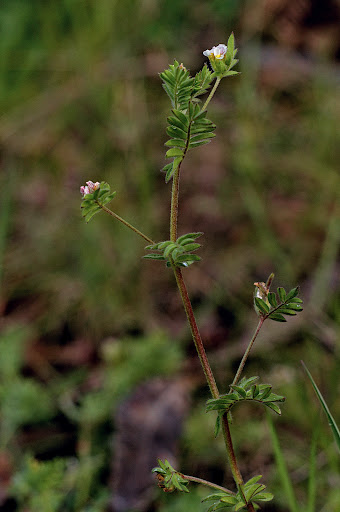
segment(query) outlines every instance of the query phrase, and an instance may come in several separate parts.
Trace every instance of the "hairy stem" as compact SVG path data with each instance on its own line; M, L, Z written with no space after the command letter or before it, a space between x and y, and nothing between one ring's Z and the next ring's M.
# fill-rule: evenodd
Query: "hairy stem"
M193 340L211 393L214 398L219 398L219 393L215 379L207 357L201 336L195 318L191 303L181 271L178 267L173 266L173 268L180 293L191 331ZM233 446L227 414L224 414L222 421L222 427L228 458L232 473L234 479L238 489L246 502L246 500L242 490L244 482L239 468ZM256 512L252 504L248 502L247 507L248 512Z
M209 387L213 398L219 398L219 393L214 376L207 357L203 343L196 321L189 296L186 287L180 268L173 266L177 284L179 289L183 304L191 330L193 340Z
M202 111L206 110L206 109L214 94L215 93L218 86L221 80L221 78L217 78L215 83L207 99L202 108Z
M266 317L262 316L261 316L256 329L252 338L250 341L246 350L239 365L238 369L233 380L232 385L236 385L239 380L240 377L252 347L259 332L263 324Z
M222 425L223 435L225 443L227 449L228 457L233 477L239 491L245 503L247 503L247 508L248 512L255 512L255 509L252 503L247 501L243 491L243 487L244 483L241 473L239 469L236 457L234 450L231 436L229 423L227 414L224 414L222 421Z
M181 476L187 480L193 482L204 485L211 488L224 492L231 495L235 495L235 493L228 489L224 487L218 485L206 480L200 478L187 475L181 473Z
M172 189L171 200L170 223L170 240L174 242L177 240L177 229L178 209L179 195L179 191L180 171L181 163L180 163L173 176Z
M155 242L150 238L144 234L139 230L122 218L114 212L113 211L97 202L98 205L107 213L122 223L130 229L140 236L149 243L151 244L155 244Z

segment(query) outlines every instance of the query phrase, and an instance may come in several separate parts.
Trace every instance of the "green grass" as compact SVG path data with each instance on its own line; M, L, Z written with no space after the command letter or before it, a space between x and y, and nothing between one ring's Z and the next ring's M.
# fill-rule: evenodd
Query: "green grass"
M195 71L205 62L201 51L218 43L234 29L237 41L246 40L245 18L248 7L245 2L156 2L103 0L99 5L89 1L64 0L56 6L53 2L11 0L0 5L0 109L0 142L4 154L0 182L0 260L1 312L7 329L3 334L0 406L6 429L3 450L14 455L14 472L26 474L25 452L49 461L58 446L67 446L67 424L74 439L72 457L79 457L76 446L90 423L90 459L99 455L98 473L86 474L89 495L85 506L76 495L77 468L64 483L64 511L104 509L103 501L111 465L108 446L115 425L111 413L126 391L153 374L153 368L165 353L161 374L174 377L189 373L194 383L192 409L183 436L181 461L188 474L203 466L205 472L221 476L225 465L219 445L210 455L205 431L193 441L204 422L198 408L204 409L205 393L174 284L164 265L144 261L144 242L101 213L87 226L81 218L79 186L89 179L108 181L117 193L113 208L155 240L167 238L170 189L159 170L164 166L165 119L170 110L157 75L176 58ZM243 41L240 52L242 74L222 85L211 107L210 117L217 125L217 139L189 157L182 174L179 232L204 231L201 264L187 271L188 284L222 392L241 356L238 346L257 322L252 310L253 281L263 280L273 270L280 285L290 288L299 283L307 306L299 325L264 327L245 372L276 382L276 391L287 397L281 418L275 425L299 504L312 510L336 511L339 484L330 488L329 481L339 483L339 461L326 424L321 423L318 442L312 424L315 412L314 398L298 371L300 358L305 360L335 416L340 407L338 390L340 295L335 281L339 240L339 96L334 83L316 74L296 87L278 83L274 89L261 84L262 71L257 58L247 63L248 46ZM267 475L269 492L278 493L277 512L286 511L284 486L275 473L263 411L238 408L234 413L233 435L249 478L260 471ZM17 388L26 405L36 404L41 386L45 389L39 416L22 406L22 417L16 417L8 401ZM200 496L183 505L180 497L163 496L158 510L196 506ZM160 330L171 343L171 349L164 348L155 338ZM38 432L38 443L25 433ZM8 332L16 333L9 349ZM79 407L75 416L72 396ZM147 361L139 366L138 357Z

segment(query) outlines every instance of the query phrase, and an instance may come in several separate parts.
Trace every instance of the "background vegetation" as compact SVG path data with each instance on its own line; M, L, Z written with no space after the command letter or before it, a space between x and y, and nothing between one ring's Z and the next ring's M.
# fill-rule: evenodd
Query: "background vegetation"
M210 117L217 125L217 138L187 159L181 185L180 232L205 231L202 263L185 272L210 357L222 388L229 382L257 320L252 309L253 284L275 271L276 283L289 289L299 283L306 306L304 313L283 326L272 323L263 329L246 372L274 384L277 392L287 397L282 416L275 423L301 509L306 511L308 463L312 438L316 438L317 509L336 512L340 501L339 454L299 361L305 361L339 422L339 368L340 295L339 278L340 188L339 3L335 1L235 0L164 0L85 0L35 1L6 0L0 4L0 142L1 160L0 191L0 403L1 425L0 470L0 509L6 511L84 511L125 510L196 511L205 491L196 487L189 496L165 496L149 482L149 470L165 452L183 472L231 485L230 475L225 473L225 454L218 441L212 448L214 417L204 413L204 402L208 396L172 276L161 263L142 261L144 242L101 213L87 226L81 218L79 186L89 179L109 182L117 193L113 209L155 239L167 239L170 190L159 170L164 166L165 118L170 109L158 75L175 57L194 72L204 64L203 50L224 41L233 29L239 49L241 76L223 81L212 104ZM235 411L233 428L245 478L261 472L277 499L265 511L289 511L272 453L264 411L242 407ZM158 428L148 423L150 411L156 414Z

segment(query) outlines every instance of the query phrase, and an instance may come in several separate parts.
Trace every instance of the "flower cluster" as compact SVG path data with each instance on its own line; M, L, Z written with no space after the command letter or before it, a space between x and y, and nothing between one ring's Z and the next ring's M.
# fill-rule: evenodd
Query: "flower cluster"
M92 181L87 181L85 186L81 186L80 188L80 192L83 197L84 197L88 194L92 194L94 191L98 190L100 186L100 182L93 183Z

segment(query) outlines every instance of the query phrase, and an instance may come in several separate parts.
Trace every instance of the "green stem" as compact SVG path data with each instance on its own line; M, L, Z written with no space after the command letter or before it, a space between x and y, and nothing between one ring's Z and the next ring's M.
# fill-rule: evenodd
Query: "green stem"
M215 83L204 105L202 109L202 111L206 110L206 109L212 98L214 94L215 93L218 86L221 81L221 78L217 78Z
M187 475L181 473L181 476L187 480L193 482L218 490L219 490L231 495L235 495L235 493L228 489L224 487L218 485L206 480L200 478Z
M252 338L250 341L246 350L239 365L238 369L235 375L232 385L236 385L239 380L240 377L252 347L259 332L266 318L267 317L261 316L256 329Z
M149 243L151 244L155 244L155 242L132 225L125 220L119 216L114 212L113 211L97 202L98 205L107 213L122 223L130 229L140 236Z

